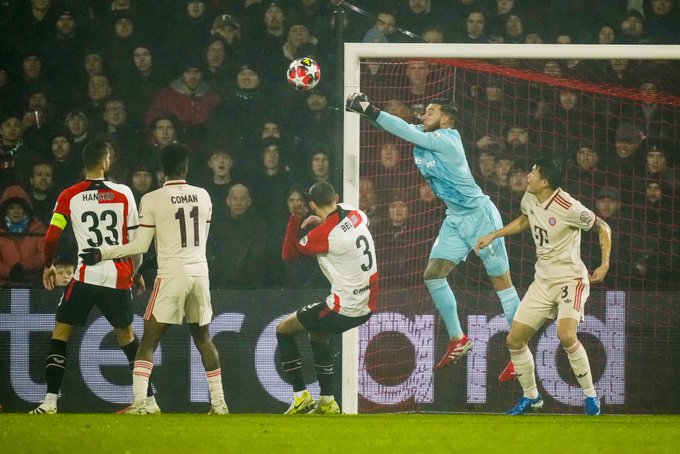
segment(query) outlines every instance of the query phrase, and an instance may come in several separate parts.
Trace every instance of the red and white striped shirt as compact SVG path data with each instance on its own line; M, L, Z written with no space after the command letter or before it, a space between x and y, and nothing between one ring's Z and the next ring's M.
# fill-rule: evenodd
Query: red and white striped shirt
M100 179L93 179L78 183L64 190L58 197L49 229L59 228L59 234L69 220L72 224L73 230L78 246L78 254L86 248L98 248L126 244L132 240L139 223L137 208L131 189L124 185ZM133 265L131 257L114 261L103 261L93 266L88 266L79 261L74 276L75 280L90 284L119 289L130 289L132 285Z
M377 262L374 243L368 228L368 218L364 212L344 204L338 204L338 208L304 237L298 241L298 235L302 220L294 216L290 216L283 247L282 256L284 260L292 260L302 255L310 256L316 255L320 268L331 284L331 293L326 300L328 307L340 314L353 317L362 316L377 309L378 289L378 281Z

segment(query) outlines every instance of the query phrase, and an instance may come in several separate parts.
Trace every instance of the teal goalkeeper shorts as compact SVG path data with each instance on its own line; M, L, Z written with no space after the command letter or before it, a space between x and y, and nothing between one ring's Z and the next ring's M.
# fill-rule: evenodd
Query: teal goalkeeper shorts
M457 264L465 260L476 244L477 240L482 236L499 229L503 226L500 214L494 203L489 200L484 206L466 215L453 215L448 213L440 229L438 236L433 245L430 255L430 259L444 259ZM492 244L480 251L480 257L489 276L499 276L509 271L509 259L503 238L497 238Z

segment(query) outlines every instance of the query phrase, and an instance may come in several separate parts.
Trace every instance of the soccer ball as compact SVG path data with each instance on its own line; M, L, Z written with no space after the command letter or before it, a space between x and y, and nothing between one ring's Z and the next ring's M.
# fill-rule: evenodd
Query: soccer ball
M321 77L321 73L319 65L312 59L307 57L294 60L289 66L287 73L287 79L289 84L299 91L305 91L313 89L318 83Z

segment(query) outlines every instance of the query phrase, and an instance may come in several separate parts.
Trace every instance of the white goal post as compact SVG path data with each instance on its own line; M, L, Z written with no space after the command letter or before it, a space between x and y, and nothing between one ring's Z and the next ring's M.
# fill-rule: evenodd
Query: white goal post
M675 60L680 59L680 45L606 45L512 44L434 44L344 43L344 99L350 94L361 90L360 81L360 58L459 58L482 59L516 58L523 59L608 59L651 60L656 59ZM359 177L360 116L346 112L344 116L343 147L343 200L355 206L359 206ZM343 357L342 362L342 392L343 414L358 414L359 350L358 328L344 333L342 344Z

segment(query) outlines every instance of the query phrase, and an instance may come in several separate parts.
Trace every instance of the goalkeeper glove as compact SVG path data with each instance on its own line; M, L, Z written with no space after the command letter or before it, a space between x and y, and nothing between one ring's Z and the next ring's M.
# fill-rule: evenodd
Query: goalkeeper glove
M366 94L358 92L350 95L346 100L345 109L347 111L358 113L367 117L372 120L376 120L381 110L371 104Z
M91 266L96 264L102 261L102 257L100 249L96 248L85 248L82 253L79 254L79 256L82 260L85 265Z

